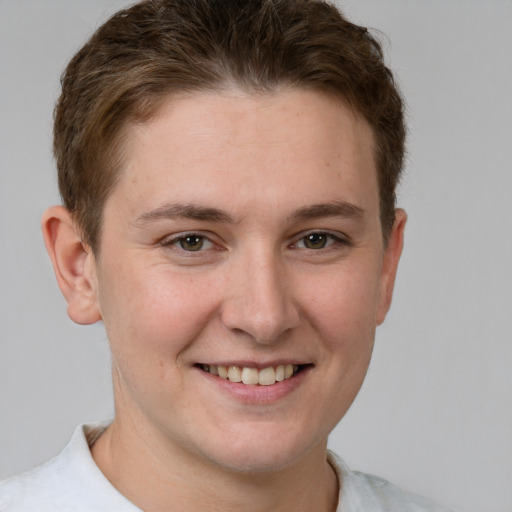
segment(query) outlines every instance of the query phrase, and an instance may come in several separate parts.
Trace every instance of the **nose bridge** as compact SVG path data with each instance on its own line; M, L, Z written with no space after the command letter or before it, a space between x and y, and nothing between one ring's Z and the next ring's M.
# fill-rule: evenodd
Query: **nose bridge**
M273 248L261 246L253 251L246 251L237 258L231 270L230 279L230 292L223 308L223 321L225 326L231 330L242 331L259 343L273 343L286 331L298 325L299 315L294 303L291 283L283 261Z

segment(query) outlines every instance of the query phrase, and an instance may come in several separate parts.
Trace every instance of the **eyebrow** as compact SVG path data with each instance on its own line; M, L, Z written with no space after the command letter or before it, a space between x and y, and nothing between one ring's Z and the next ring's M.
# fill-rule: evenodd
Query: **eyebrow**
M171 220L179 218L184 218L194 220L234 224L235 222L232 216L227 212L220 209L191 204L174 203L176 204L166 204L154 210L152 210L141 215L135 220L135 225L144 225L151 222L161 220ZM330 217L360 218L365 214L363 209L351 203L344 201L334 201L327 203L315 204L298 209L290 215L289 220L293 222L309 220L319 218Z
M153 221L174 219L179 218L185 218L193 220L230 223L234 222L232 217L226 212L222 210L210 207L205 207L192 204L184 204L179 203L175 204L166 204L154 210L144 213L136 219L135 224L139 224L143 225Z
M359 219L364 216L364 210L358 206L345 201L334 201L326 203L317 204L301 208L293 213L291 216L291 220L296 221L302 221L319 218L328 217L341 217Z

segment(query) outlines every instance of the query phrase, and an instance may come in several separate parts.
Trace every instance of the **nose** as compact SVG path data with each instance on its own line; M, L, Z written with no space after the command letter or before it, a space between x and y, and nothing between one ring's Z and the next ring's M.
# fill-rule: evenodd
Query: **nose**
M268 251L268 254L253 254L239 260L231 266L228 279L229 284L221 312L223 325L232 332L246 335L259 344L271 344L277 342L284 334L298 326L300 318L299 312L294 300L292 277L280 258Z

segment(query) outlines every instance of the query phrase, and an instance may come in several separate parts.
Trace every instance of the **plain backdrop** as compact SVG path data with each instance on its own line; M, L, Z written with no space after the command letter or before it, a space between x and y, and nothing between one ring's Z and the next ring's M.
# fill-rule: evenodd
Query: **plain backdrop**
M408 104L409 156L399 201L409 214L406 241L391 314L378 332L374 359L359 398L331 437L331 446L354 468L378 474L410 490L428 496L455 509L468 512L512 512L512 270L511 192L512 188L512 0L348 0L341 5L354 22L379 29L389 63L397 75ZM69 320L39 233L39 219L45 207L58 202L54 164L51 155L51 116L59 88L59 76L69 58L106 17L129 2L118 0L0 0L0 225L1 241L0 264L0 479L44 461L62 448L78 423L111 417L112 405L107 341L102 326L79 327Z

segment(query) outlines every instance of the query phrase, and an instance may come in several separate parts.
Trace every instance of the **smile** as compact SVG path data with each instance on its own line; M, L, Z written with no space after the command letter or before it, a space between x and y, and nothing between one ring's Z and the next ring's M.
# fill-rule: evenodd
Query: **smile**
M253 367L223 366L200 364L199 366L202 370L220 378L227 380L234 383L240 383L248 385L252 385L269 386L289 379L299 372L303 365L298 365L288 364L268 367L260 369Z

